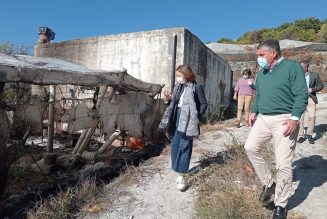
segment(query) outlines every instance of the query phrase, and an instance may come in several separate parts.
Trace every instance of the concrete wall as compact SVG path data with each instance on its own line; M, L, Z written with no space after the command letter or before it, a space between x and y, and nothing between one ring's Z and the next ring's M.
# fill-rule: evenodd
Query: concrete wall
M206 95L209 105L209 112L213 112L217 110L218 105L223 102L227 107L229 103L231 93L230 92L232 84L232 70L230 65L210 49L207 46L188 30L185 30L184 51L184 63L189 63L197 75L197 81L203 85L204 85ZM219 86L221 81L226 83L223 100L221 100L221 92Z
M108 69L113 68L117 69L126 68L127 72L138 79L148 82L162 84L166 85L163 90L170 90L173 57L174 35L177 35L177 43L176 66L186 63L191 65L197 75L197 81L204 85L206 95L211 106L209 110L210 112L221 102L218 84L221 80L225 80L227 84L225 96L225 105L229 104L229 93L231 81L231 67L217 55L209 49L194 35L189 31L184 28L174 28L168 29L104 36L46 44L40 44L35 47L35 55L43 57L53 57L67 60L87 67L99 69Z

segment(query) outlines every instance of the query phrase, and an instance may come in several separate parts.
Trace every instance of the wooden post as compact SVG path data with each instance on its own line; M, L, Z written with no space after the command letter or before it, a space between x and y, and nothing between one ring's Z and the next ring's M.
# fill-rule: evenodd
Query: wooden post
M87 128L83 130L74 148L72 152L72 154L76 154L80 146L85 138L87 132L89 128Z
M95 130L97 125L94 125L96 126L86 129L86 132L83 140L79 147L78 147L76 152L77 156L81 156L90 140ZM100 95L99 99L97 103L96 108L98 108L102 102L105 96L108 89L108 86L106 86L102 91L102 92ZM110 89L110 91L108 95L108 98L111 99L111 98L114 94L114 90L111 86ZM74 150L75 152L75 149Z
M175 83L176 65L176 61L177 47L177 35L174 35L173 42L172 58L172 62L171 79L171 93L174 89Z
M44 157L44 161L45 165L54 165L56 161L56 154L53 153L53 149L54 129L54 123L55 111L55 107L56 89L55 85L50 85L49 107L48 126L48 140L47 151Z
M113 143L116 138L117 140L117 138L121 132L122 131L116 130L110 137L98 150L98 154L100 154L104 153L107 148Z

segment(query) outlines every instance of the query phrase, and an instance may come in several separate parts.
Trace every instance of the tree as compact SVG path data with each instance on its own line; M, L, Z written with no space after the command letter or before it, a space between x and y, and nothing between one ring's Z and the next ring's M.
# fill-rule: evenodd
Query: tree
M288 22L282 24L276 28L265 28L258 30L247 32L242 35L242 36L235 40L231 40L226 38L222 38L218 41L219 43L242 44L254 44L266 39L274 39L279 40L286 39L306 41L315 42L317 41L322 42L326 42L325 29L323 30L322 26L327 23L327 18L321 21L317 18L313 17L308 17L310 18L299 19L293 22Z
M236 44L251 44L250 41L250 36L251 32L247 32L245 33L244 33L241 37L236 40Z
M234 44L234 41L231 39L225 38L221 38L216 42L220 43L233 44Z
M282 31L278 29L274 29L273 28L269 29L266 29L262 34L262 36L263 40L270 39L274 39L278 40L282 39Z
M296 20L294 23L295 26L299 27L299 29L307 30L311 29L315 30L316 34L320 29L321 27L321 23L319 19L314 17L310 17L310 18Z
M291 23L283 23L283 24L277 27L276 30L282 31L283 30L288 28L288 27L292 25Z
M327 23L326 23L324 24L323 24L318 34L318 41L320 42L327 43Z
M32 46L20 45L15 45L7 41L8 42L0 42L0 53L3 53L9 55L17 54L26 55L31 55L32 53Z
M2 42L4 43L0 43L0 53L3 53L9 55L14 54L14 45L8 42Z
M281 32L281 35L282 39L286 39L299 40L298 33L300 30L300 28L296 26L292 25L290 26Z
M253 44L258 43L262 41L262 35L264 31L264 29L260 30L250 32L248 38L249 36L249 40L250 44Z
M315 30L313 29L303 30L303 29L299 31L297 35L298 35L298 39L302 41L313 42L317 41L317 35Z

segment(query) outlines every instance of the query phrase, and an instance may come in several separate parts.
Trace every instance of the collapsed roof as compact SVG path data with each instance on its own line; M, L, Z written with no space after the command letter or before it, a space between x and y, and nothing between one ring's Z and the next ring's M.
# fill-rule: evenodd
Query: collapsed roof
M155 95L161 92L162 86L157 84L143 82L129 75L125 69L121 70L97 70L88 68L59 59L52 58L36 57L24 55L10 55L0 54L0 82L20 82L41 85L62 85L67 84L83 86L107 86L117 87L118 90L131 91L140 91L150 93Z

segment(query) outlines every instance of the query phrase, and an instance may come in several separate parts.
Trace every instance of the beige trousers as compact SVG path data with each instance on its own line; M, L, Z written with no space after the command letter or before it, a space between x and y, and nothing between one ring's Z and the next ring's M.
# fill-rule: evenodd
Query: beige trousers
M281 123L290 118L291 114L285 114L273 116L262 115L260 114L251 129L244 147L249 158L260 180L263 185L271 185L273 181L273 177L269 168L261 153L261 147L264 146L267 141L272 138L274 147L277 173L275 196L274 201L276 205L283 207L287 205L292 185L292 165L293 153L296 145L296 141L299 129L297 129L294 133L287 137L284 137L283 133L285 126Z
M304 137L304 117L307 117L308 121L307 135L313 135L314 133L314 129L316 117L316 105L312 98L309 98L308 100L308 104L305 111L302 115L300 120L300 124L299 137Z
M245 121L247 124L249 115L250 107L252 96L238 96L238 104L237 117L237 121L241 121L241 118L243 109L244 109L245 115Z

